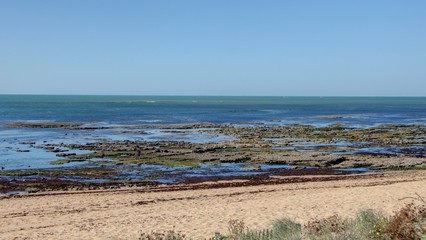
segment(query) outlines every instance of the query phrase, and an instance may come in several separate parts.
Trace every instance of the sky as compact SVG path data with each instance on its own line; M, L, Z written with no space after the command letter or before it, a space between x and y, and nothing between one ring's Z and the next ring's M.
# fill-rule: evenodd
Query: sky
M287 1L257 0L192 0L146 1L78 0L68 1L46 0L22 0L16 1L0 0L0 94L84 94L127 95L187 95L284 96L426 96L426 0L355 0L351 1L307 0Z

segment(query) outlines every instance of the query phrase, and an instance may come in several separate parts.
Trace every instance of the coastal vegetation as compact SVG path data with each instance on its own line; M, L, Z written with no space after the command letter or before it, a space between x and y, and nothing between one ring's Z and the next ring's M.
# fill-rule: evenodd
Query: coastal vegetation
M365 240L369 239L398 240L422 240L426 239L426 202L421 196L417 195L414 199L421 202L407 204L398 211L394 212L391 216L387 216L380 211L371 209L365 209L361 210L353 217L345 218L335 215L322 219L313 219L303 225L289 218L284 218L276 220L270 228L259 230L249 229L242 220L234 219L229 221L228 232L223 234L218 232L209 240L327 240L334 239L339 240L348 239L356 239ZM189 239L183 233L173 230L147 233L143 232L140 235L139 240L180 240Z

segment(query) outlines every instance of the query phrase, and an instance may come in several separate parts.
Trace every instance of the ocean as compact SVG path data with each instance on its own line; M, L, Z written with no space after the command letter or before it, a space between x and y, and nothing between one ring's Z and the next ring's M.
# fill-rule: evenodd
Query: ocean
M205 122L220 123L247 123L271 121L281 124L297 123L319 125L338 122L343 124L365 126L385 123L404 124L426 124L426 97L222 97L180 96L58 96L36 95L0 95L0 124L15 121L45 121L68 122L95 122L107 124L124 124L137 125L146 123L167 124ZM328 118L320 116L338 116L334 118Z
M0 95L0 167L7 169L50 168L57 167L48 163L59 158L54 154L22 143L27 142L33 142L37 145L49 143L82 143L105 140L143 140L147 141L170 140L196 142L215 142L233 140L231 136L219 135L195 130L175 131L156 129L143 129L148 134L122 134L116 129L99 130L95 131L89 130L71 131L64 129L47 129L13 128L5 127L6 123L21 121L26 122L86 122L96 126L118 126L164 124L177 124L205 122L246 126L265 125L306 124L317 126L323 126L336 123L355 128L362 128L374 126L381 124L411 124L426 125L426 97L224 97L190 96L64 96L32 95ZM77 165L80 163L73 163L67 166Z

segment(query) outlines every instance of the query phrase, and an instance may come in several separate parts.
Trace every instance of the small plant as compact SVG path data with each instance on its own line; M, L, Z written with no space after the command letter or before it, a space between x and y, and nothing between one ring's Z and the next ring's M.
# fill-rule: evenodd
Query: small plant
M168 230L170 231L162 232L154 232L154 231L150 233L141 233L138 239L141 240L182 240L186 239L184 234L181 234L181 233L174 230Z
M362 239L359 233L356 229L356 221L352 219L343 219L336 215L334 215L324 219L314 219L310 221L305 226L305 234L308 239L322 239L326 240L333 239Z
M243 234L245 229L245 225L243 221L237 219L233 219L228 222L228 229L230 236L231 239L233 239L237 237L238 236Z
M214 236L211 240L301 240L301 225L289 219L282 219L275 221L271 229L257 230L251 230L246 227L243 221L236 219L229 221L229 228L228 226L229 236L219 234L219 233Z
M301 229L301 225L287 218L283 218L278 220L274 222L272 229L272 234L271 234L273 237L269 239L273 239L280 240L283 239L290 240L301 239L301 234L302 236Z
M250 230L246 228L243 222L239 220L233 220L229 222L230 235L228 239L233 240L233 239L244 240L297 240L301 239L301 225L287 218L283 218L275 221L271 229L257 230Z
M308 222L305 226L306 229L313 234L321 234L325 232L329 232L338 233L344 231L346 227L344 222L339 216L335 215L332 216L324 219L316 219L316 218Z
M381 212L372 210L373 209L369 209L361 211L357 214L356 224L361 234L367 236L371 239L380 239L384 233L386 229L388 224L388 220Z

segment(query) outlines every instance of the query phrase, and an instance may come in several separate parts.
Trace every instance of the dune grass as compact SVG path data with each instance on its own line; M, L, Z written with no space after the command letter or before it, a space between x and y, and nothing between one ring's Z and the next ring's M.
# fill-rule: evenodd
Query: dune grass
M385 216L382 212L371 209L360 210L353 218L342 218L336 215L322 219L313 219L304 225L287 218L283 218L275 221L270 228L261 230L254 230L247 228L243 221L236 219L229 221L228 232L224 234L217 233L208 240L315 240L345 240L358 239L362 240L367 239L400 240L426 240L426 201L418 195L415 199L421 201L421 204L407 204L401 209L390 216ZM141 233L139 240L181 240L188 239L183 233L172 230L165 232L161 232Z

